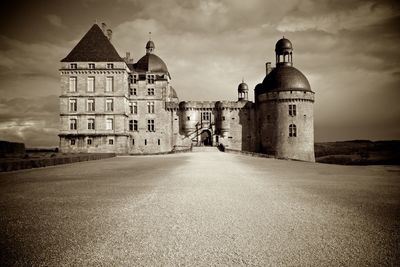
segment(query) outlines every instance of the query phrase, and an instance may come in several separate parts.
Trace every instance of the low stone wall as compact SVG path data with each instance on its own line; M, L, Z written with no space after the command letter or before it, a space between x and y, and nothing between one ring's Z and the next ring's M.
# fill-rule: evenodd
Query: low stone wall
M100 154L74 154L63 156L58 156L46 158L24 159L7 159L0 161L0 172L14 171L18 170L43 167L72 163L86 161L97 160L114 157L116 156L115 153L102 153Z
M271 158L275 158L275 157L270 155L259 153L244 151L236 150L232 149L224 148L224 150L221 150L221 151L229 153L238 154L246 155L254 157Z

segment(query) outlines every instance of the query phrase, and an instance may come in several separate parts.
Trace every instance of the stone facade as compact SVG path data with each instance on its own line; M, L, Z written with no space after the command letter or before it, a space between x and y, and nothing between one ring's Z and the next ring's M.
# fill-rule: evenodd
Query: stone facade
M64 152L112 152L120 154L148 154L168 152L187 148L193 146L216 146L221 144L230 149L264 153L280 158L285 158L314 161L313 118L314 94L309 87L308 81L291 66L292 52L291 44L285 43L282 59L278 58L280 51L277 42L277 67L273 68L267 63L267 78L255 88L255 102L248 101L248 87L243 81L238 87L238 101L179 101L175 91L170 84L171 76L165 63L154 54L155 46L151 40L146 44L146 54L135 64L128 54L124 59L120 58L111 43L111 36L95 24L61 64L60 126L60 149ZM100 46L94 52L92 46ZM287 72L296 74L287 76Z

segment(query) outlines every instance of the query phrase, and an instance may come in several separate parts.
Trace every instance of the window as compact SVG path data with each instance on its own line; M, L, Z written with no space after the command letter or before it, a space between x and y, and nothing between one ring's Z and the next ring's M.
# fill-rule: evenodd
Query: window
M106 130L113 130L113 119L109 118L106 120Z
M153 75L148 75L147 78L147 82L150 84L154 84L154 82L155 76Z
M129 113L132 114L137 114L138 110L137 106L137 102L130 102L129 105Z
M136 84L138 80L138 76L137 75L133 75L133 83Z
M95 128L95 119L88 119L88 129L90 130L94 130Z
M289 126L289 137L296 137L297 135L297 130L296 125L292 124Z
M129 123L129 131L138 131L138 121L136 120L130 120Z
M160 145L160 139L158 139L158 145Z
M69 80L69 91L72 92L76 92L77 90L77 77L70 77Z
M89 63L88 66L89 69L95 69L95 64L93 63Z
M132 139L132 145L135 145L135 141L136 140Z
M88 145L92 145L92 139L87 139L87 143Z
M155 132L154 121L153 119L149 120L148 121L148 131L151 132Z
M77 69L77 64L75 63L71 63L70 65L70 69Z
M289 116L296 116L296 105L289 105Z
M145 145L147 145L147 139L144 140Z
M129 88L129 95L137 95L137 89L135 88Z
M133 83L133 75L129 75L128 79L128 83L131 84Z
M147 102L148 113L154 113L154 102Z
M133 88L133 95L135 95L136 97L137 93L137 89L135 88Z
M94 92L94 90L95 78L93 77L88 77L87 80L87 91L90 92Z
M109 145L113 145L114 144L114 140L112 139L107 140L109 141L109 143L108 141Z
M190 120L190 116L187 116L187 120L189 121Z
M222 116L222 120L225 121L226 117L225 119L225 116Z
M202 112L201 115L202 120L205 121L209 121L211 116L210 113L211 112Z
M106 77L106 92L112 92L113 90L113 77Z
M113 69L114 68L114 64L112 63L107 63L107 69Z
M77 110L77 99L70 99L69 102L69 108L70 112L76 112Z
M95 100L93 99L88 99L87 102L87 110L88 112L92 112L95 111Z
M148 95L154 95L154 88L148 88Z
M71 145L75 145L75 139L71 139L70 142Z
M77 119L70 119L70 130L76 130L77 128Z
M112 111L114 110L113 106L114 107L113 103L113 99L107 99L106 102L106 111Z

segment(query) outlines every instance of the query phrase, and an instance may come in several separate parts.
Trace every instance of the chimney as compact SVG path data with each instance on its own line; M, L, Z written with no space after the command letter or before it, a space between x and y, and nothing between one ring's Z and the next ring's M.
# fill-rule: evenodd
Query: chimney
M111 41L112 37L112 30L111 29L107 29L107 36L110 41Z
M266 62L266 75L267 75L272 71L271 62Z
M103 22L101 25L101 28L104 34L106 34L106 31L107 27L106 23Z

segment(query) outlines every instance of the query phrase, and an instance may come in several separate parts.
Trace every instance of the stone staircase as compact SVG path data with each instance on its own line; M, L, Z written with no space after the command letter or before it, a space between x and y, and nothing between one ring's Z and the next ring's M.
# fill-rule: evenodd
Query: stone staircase
M218 148L214 146L193 146L192 148L192 152L219 152Z

